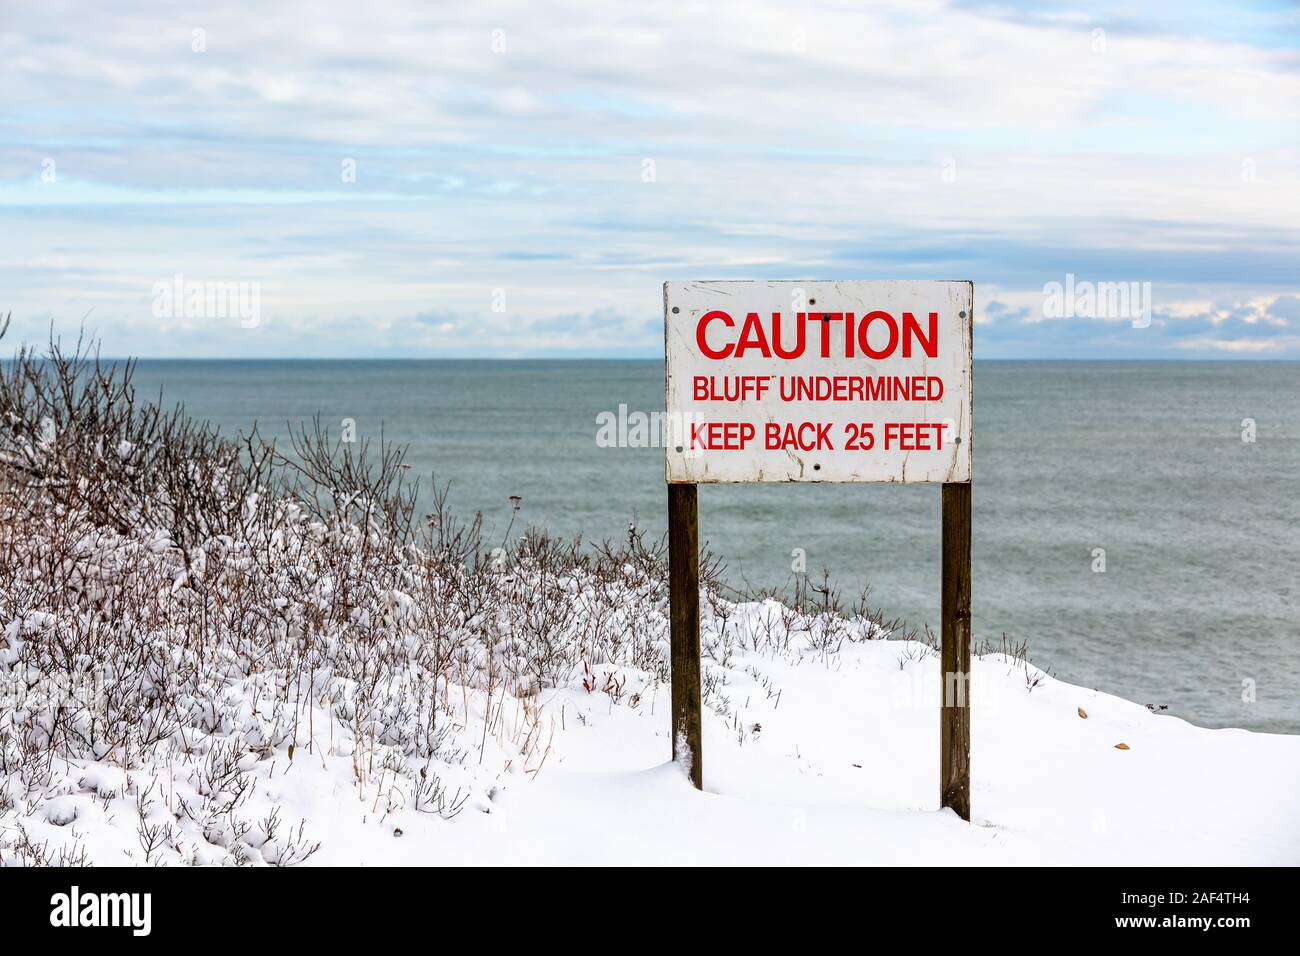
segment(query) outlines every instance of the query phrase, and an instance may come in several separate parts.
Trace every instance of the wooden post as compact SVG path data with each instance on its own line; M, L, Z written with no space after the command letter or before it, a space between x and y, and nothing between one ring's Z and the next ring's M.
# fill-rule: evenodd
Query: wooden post
M694 786L702 790L702 741L699 606L699 574L697 485L693 484L668 484L668 511L672 718L671 723L673 760L685 764Z
M942 489L942 543L941 668L942 690L940 730L940 773L941 807L950 807L965 820L970 820L970 723L969 676L971 661L971 483L944 483Z

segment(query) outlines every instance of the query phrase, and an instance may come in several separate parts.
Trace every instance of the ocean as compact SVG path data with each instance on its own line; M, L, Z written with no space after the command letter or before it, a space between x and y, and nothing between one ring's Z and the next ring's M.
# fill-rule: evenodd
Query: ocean
M1057 677L1126 697L1204 726L1298 733L1300 724L1300 362L976 362L974 371L973 622L975 640L1027 642L1031 660ZM450 484L449 504L463 516L480 509L497 535L510 524L512 495L523 499L515 533L528 524L590 539L621 538L631 521L653 538L665 525L664 453L660 447L607 447L597 440L603 413L628 420L663 409L663 365L657 361L522 360L298 361L145 360L136 369L140 393L178 403L230 433L258 424L270 436L317 413L335 433L351 418L360 437L407 443L413 474ZM725 563L724 577L736 587L789 587L798 548L815 575L826 569L846 599L869 585L871 605L912 625L938 627L940 488L926 485L711 485L700 489L700 535Z

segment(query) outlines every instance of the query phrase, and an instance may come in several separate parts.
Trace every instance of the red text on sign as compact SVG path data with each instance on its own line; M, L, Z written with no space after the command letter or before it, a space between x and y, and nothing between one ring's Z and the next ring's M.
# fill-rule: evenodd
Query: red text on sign
M938 358L938 312L929 312L926 330L912 312L903 312L900 319L882 310L871 311L860 317L851 312L799 312L787 318L784 336L782 312L772 312L766 321L756 312L749 312L737 330L737 321L724 310L713 310L703 314L697 324L696 343L701 354L712 360L742 358L752 350L765 358L795 359L802 357L813 339L820 357L842 356L853 359L858 353L871 360L886 359L901 351L903 357L911 357L916 349L929 358Z
M942 422L891 422L885 424L885 448L906 451L920 451L943 450L942 433L947 424Z

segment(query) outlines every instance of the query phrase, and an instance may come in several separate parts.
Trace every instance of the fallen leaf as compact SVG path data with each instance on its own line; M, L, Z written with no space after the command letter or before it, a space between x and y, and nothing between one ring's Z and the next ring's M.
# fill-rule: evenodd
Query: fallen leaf
M1088 715L1084 709L1080 707L1077 711L1080 718L1087 719Z
M1132 749L1125 743L1122 742L1115 745L1115 749L1123 750L1127 750Z

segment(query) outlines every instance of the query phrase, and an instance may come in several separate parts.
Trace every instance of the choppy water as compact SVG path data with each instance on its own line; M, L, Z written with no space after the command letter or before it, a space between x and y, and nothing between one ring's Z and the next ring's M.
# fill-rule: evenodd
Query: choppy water
M1203 725L1300 732L1300 363L977 362L974 370L974 637L1027 639L1034 661L1065 679L1156 705ZM665 484L661 449L597 447L597 414L620 406L649 412L663 407L662 364L654 361L399 361L330 362L145 361L136 375L146 394L158 390L229 430L246 429L254 419L273 432L319 411L336 431L342 418L354 419L361 434L409 443L415 469L452 482L451 503L462 514L480 509L504 531L513 494L523 496L521 519L567 534L620 537L631 519L658 535L664 526ZM792 549L805 549L810 570L827 567L848 595L869 582L874 605L917 624L938 622L939 494L938 486L702 486L700 493L701 535L725 558L732 581L779 587L789 581ZM1243 418L1256 421L1256 442L1242 442ZM1105 573L1093 572L1096 548L1105 548ZM1243 701L1243 681L1254 681L1255 702Z

